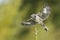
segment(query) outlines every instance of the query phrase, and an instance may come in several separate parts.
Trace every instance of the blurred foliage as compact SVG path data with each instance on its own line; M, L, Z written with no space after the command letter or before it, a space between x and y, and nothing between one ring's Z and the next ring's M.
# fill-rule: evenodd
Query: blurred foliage
M38 38L37 40L60 40L60 0L11 0L12 2L4 5L0 5L0 40L36 40L35 35L35 26L38 30L38 36L37 34ZM44 28L43 30L41 26L37 24L34 26L25 26L21 25L21 21L22 22L26 20L30 17L31 14L39 12L43 7L45 3L46 4L50 5L51 9L51 13L48 19L45 21L44 22L47 26L49 29L49 31L47 32L44 31Z

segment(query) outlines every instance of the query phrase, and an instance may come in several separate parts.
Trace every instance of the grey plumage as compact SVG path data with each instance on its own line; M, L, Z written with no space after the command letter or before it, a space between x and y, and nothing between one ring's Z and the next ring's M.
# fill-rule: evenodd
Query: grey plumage
M34 25L38 23L39 24L47 31L48 30L47 26L42 22L47 19L51 12L51 10L49 6L45 6L42 11L36 14L31 14L31 18L26 21L28 22L24 22L21 24L28 25ZM31 21L32 20L34 21Z
M44 20L46 20L50 14L51 12L51 8L49 6L45 6L42 11L37 14Z

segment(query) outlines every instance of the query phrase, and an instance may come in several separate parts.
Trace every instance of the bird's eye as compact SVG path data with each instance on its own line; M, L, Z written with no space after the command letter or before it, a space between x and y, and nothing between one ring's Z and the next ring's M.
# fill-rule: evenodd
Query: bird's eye
M33 17L36 18L36 16Z

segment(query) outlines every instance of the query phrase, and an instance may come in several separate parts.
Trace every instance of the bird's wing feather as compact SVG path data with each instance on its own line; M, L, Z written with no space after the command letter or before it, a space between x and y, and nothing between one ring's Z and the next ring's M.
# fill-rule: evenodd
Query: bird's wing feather
M21 23L23 24L21 25L26 25L24 26L31 25L35 25L37 23L33 21L26 21Z
M36 14L38 15L44 20L46 20L50 14L51 12L50 8L51 7L48 6L44 7L42 11Z

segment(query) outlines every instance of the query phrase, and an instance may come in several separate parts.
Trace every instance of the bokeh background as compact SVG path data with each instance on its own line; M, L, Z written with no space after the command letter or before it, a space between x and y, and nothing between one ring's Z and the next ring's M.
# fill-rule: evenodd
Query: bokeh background
M1 3L1 0L0 1L0 40L36 40L35 29L36 27L38 30L37 40L60 40L60 0L8 0L6 3L6 0L4 4L3 0ZM45 3L46 4L47 3L51 8L51 13L48 19L44 21L44 22L49 29L47 33L39 24L37 24L33 26L25 26L21 25L21 22L25 21L29 18L31 14L39 12L43 7Z

